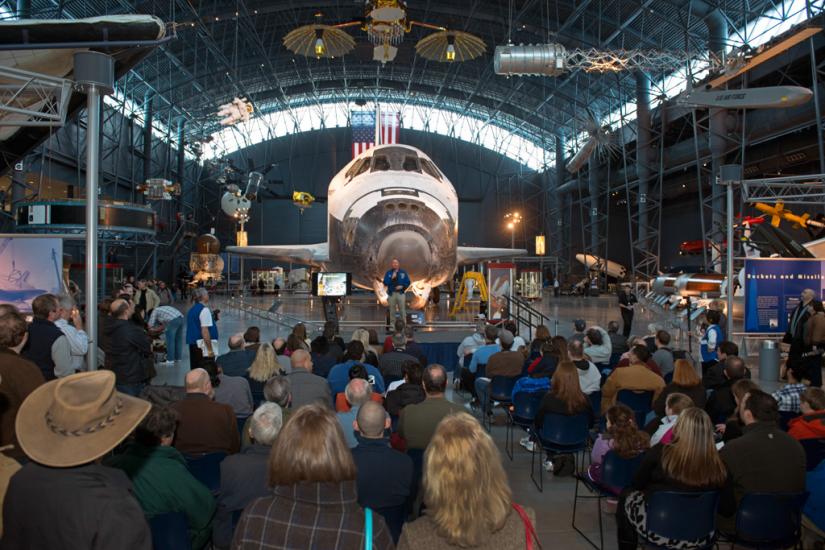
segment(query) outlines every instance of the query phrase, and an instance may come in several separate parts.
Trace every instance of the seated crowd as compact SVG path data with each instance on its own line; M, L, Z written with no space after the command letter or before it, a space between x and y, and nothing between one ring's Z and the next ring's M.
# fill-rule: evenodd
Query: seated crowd
M0 307L0 394L7 404L0 412L0 488L6 482L0 548L152 548L155 521L169 513L182 515L191 548L364 548L460 548L520 548L539 547L534 510L515 503L498 449L480 421L446 396L449 374L440 364L430 364L413 331L400 322L382 345L374 331L359 328L346 343L332 322L312 341L301 324L285 339L266 340L256 326L226 339L227 352L213 358L208 345L195 355L180 391L149 385L150 330L134 320L135 300L119 296L109 304L106 333L118 340L106 343L104 369L91 372L43 359L71 355L72 343L50 329L71 304L52 297L39 300L32 325L11 306ZM670 334L652 330L652 340L621 337L614 322L606 330L576 321L576 335L568 340L539 326L532 341L523 340L512 320L494 326L482 324L459 345L455 387L473 395L469 408L487 421L501 404L514 414L517 394L535 396L535 416L521 444L533 453L543 449L542 430L552 421L586 417L591 462L578 473L569 453L544 451L543 468L560 476L569 471L600 487L608 459L638 460L638 469L627 487L607 487L617 500L616 520L619 548L636 548L638 543L696 549L721 534L735 536L738 505L748 493L810 493L803 512L807 531L822 538L825 527L825 463L811 466L800 440L825 440L825 395L792 363L782 370L789 383L771 396L756 385L733 343L722 341L700 376L687 355L671 348ZM647 503L660 491L718 492L718 517L713 530L692 541L666 540L647 527ZM202 306L193 318L205 341L217 333L203 293L192 293ZM50 354L26 355L27 341L53 337ZM495 394L500 379L511 380L509 395Z

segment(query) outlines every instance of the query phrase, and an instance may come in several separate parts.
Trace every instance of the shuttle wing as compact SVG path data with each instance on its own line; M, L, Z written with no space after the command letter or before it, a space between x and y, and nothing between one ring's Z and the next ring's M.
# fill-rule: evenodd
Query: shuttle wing
M277 245L235 246L226 247L227 252L240 255L266 258L284 262L291 262L315 266L320 266L329 261L329 248L328 243L318 243L320 244L298 245Z
M477 263L483 261L498 259L506 259L518 256L523 256L527 254L527 250L523 249L497 248L465 247L458 246L457 249L457 265L463 265Z

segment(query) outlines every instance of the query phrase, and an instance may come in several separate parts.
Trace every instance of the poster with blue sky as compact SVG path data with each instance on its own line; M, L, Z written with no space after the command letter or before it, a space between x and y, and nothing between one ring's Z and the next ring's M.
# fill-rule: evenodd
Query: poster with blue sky
M809 288L814 290L817 296L822 299L825 286L825 261L819 259L757 258L745 260L745 332L762 333L782 333L786 331L790 314L799 302L801 292Z
M0 236L0 303L9 303L26 312L31 312L31 301L40 294L48 293L59 294L63 292L62 271L62 239L52 237L16 237Z

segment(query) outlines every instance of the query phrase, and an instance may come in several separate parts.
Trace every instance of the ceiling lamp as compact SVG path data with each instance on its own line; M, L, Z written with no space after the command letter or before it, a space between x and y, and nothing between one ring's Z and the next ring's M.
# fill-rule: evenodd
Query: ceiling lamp
M471 34L459 31L444 30L429 35L420 40L416 45L416 50L419 55L431 61L443 62L466 61L477 58L486 51L486 45L483 40Z
M283 42L287 49L297 54L308 57L325 58L332 58L342 56L354 49L355 41L349 34L337 27L318 23L300 27L293 30L284 37ZM315 16L320 19L321 13Z
M295 53L309 57L330 58L346 54L356 46L354 40L341 29L348 27L361 27L374 47L373 59L385 63L395 60L399 46L408 32L415 26L440 31L419 41L415 48L419 54L431 60L449 62L470 60L476 58L486 51L486 46L481 39L471 34L457 31L448 31L443 27L408 19L406 0L366 0L364 16L360 19L334 25L324 25L320 23L321 13L316 14L317 24L302 26L288 33L284 39L285 46ZM333 40L339 42L334 45Z

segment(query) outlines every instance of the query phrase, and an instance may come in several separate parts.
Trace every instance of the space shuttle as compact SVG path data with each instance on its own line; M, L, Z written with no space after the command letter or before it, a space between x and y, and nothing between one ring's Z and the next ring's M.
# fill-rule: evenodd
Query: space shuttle
M411 307L417 309L425 307L432 289L451 279L459 265L472 264L483 261L524 255L528 251L521 249L464 247L458 245L458 197L453 185L426 154L414 147L399 144L377 145L358 155L333 177L328 188L328 242L309 245L267 245L226 247L229 253L306 264L330 272L350 272L354 286L374 291L380 303L387 305L387 293L382 281L393 259L397 258L410 277Z

